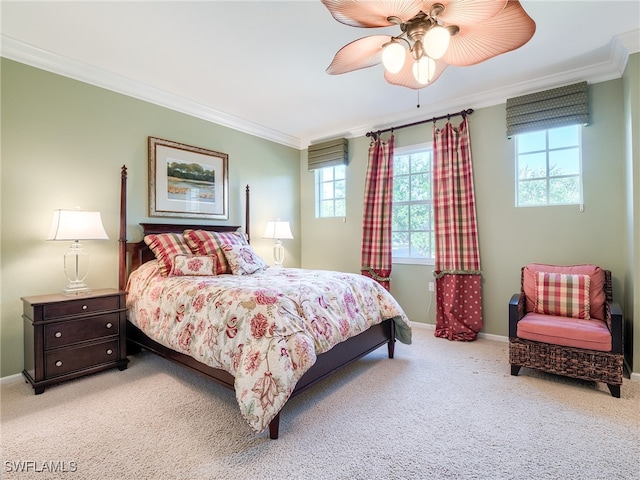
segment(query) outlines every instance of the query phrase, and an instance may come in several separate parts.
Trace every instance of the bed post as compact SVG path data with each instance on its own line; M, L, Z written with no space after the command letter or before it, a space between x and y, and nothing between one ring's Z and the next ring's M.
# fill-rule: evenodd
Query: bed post
M124 164L121 169L121 180L120 203L120 221L119 244L119 261L118 284L119 290L124 290L126 286L126 244L127 240L126 237L126 211L127 207L126 202L127 169Z
M247 183L245 190L245 231L247 235L248 239L249 243L250 241L250 208L249 199L250 193L249 195L250 190L249 186Z

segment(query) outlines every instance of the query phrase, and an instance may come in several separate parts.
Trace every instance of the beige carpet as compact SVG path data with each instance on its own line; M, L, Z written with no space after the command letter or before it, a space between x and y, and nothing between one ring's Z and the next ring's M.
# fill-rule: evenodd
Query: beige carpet
M640 383L625 380L620 400L610 396L605 386L540 374L524 368L519 377L510 377L506 343L485 339L470 343L459 343L433 337L432 329L415 328L413 345L397 344L395 360L388 360L382 348L288 403L282 413L280 439L271 441L267 434L253 435L239 414L233 393L148 353L134 356L127 371L113 370L49 388L37 397L24 382L1 386L2 478L11 479L288 479L640 479Z

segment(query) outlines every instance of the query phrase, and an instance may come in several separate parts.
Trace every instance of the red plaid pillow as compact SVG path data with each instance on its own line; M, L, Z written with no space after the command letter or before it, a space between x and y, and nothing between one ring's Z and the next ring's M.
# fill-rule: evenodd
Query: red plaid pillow
M160 271L163 276L167 276L172 269L173 259L176 255L183 254L192 254L192 253L182 234L176 233L166 233L162 234L151 234L144 237L144 240L159 261Z
M583 319L590 319L590 277L586 275L543 272L536 272L536 295L534 311L537 313Z
M185 230L183 233L186 241L191 250L197 255L207 255L216 256L217 260L217 274L227 274L232 273L227 260L222 249L222 245L248 245L248 241L245 234L237 232L214 232L203 230Z

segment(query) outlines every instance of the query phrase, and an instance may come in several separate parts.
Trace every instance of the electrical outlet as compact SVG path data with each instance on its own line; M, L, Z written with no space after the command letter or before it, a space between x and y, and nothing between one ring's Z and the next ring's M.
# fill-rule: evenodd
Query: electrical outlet
M428 285L429 291L432 292L435 290L434 286L434 282L429 282Z

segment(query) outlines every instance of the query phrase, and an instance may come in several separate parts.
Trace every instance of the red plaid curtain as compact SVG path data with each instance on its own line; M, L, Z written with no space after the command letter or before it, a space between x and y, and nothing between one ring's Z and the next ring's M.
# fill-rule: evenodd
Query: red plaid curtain
M361 271L363 275L373 278L389 291L390 287L390 277L392 265L392 245L391 240L392 214L393 172L394 138L393 134L385 145L379 138L372 142L369 149L368 162L365 190L363 221L363 235L361 257Z
M465 116L457 129L449 122L441 129L433 128L434 152L434 205L436 252L435 270L436 280L436 326L435 335L453 340L468 341L475 340L482 324L481 276L475 205L473 178L468 121Z

